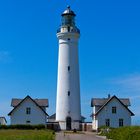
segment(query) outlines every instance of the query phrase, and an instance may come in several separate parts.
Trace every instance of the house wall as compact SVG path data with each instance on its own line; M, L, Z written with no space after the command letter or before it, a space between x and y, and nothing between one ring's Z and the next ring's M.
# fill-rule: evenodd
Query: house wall
M26 121L31 121L30 124L46 124L46 118L47 118L45 114L31 99L28 98L22 102L22 104L17 107L13 112L10 117L11 119L11 124L27 124ZM26 108L29 107L31 108L31 114L26 114Z
M113 128L119 127L119 119L123 119L124 121L124 126L130 126L131 124L131 114L119 101L115 98L113 99L112 100L112 101L107 104L108 105L104 107L99 113L95 118L94 116L93 123L93 128L96 129L102 126L103 126L107 125L105 123L105 119L110 119L110 127L115 127ZM112 109L113 105L115 107L117 107L117 112L116 114L112 114Z

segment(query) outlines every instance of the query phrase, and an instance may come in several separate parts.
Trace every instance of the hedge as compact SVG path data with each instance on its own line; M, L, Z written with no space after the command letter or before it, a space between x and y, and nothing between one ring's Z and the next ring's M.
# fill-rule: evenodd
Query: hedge
M19 129L30 130L35 129L40 130L41 129L45 129L45 125L39 124L41 125L0 125L0 129Z

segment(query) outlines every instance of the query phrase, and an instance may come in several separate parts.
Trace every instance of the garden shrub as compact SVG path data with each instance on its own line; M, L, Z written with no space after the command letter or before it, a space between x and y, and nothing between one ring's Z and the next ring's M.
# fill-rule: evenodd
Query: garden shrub
M30 130L35 129L40 130L41 129L45 129L45 125L39 124L41 125L2 125L1 124L0 129L21 129Z

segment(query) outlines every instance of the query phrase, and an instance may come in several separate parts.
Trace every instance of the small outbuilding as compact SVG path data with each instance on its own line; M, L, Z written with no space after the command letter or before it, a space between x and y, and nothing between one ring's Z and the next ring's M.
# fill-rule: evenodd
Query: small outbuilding
M48 117L48 122L56 122L56 113ZM86 118L83 116L81 116L81 123L84 123Z
M102 126L112 127L115 128L125 126L130 126L131 124L131 116L134 116L134 113L129 109L130 103L130 102L129 98L119 98L114 95L115 96L108 96L108 98L95 98L91 99L91 107L93 107L93 112L91 116L92 118L92 129L95 130L96 130Z
M13 107L12 111L8 114L10 117L11 123L12 125L19 124L28 124L32 125L43 124L45 125L47 121L48 115L46 111L46 109L49 105L48 103L48 99L33 99L29 96L27 96L23 99L18 99L16 98L12 99L11 104L12 108Z

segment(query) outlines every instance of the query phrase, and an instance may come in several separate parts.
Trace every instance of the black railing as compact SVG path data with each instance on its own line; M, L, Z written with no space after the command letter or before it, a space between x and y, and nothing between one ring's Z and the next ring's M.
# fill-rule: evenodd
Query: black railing
M68 27L67 30L64 32L74 32L72 33L76 32L80 34L80 30L77 28L75 28L68 30ZM58 30L57 28L57 33L61 32L61 26Z

